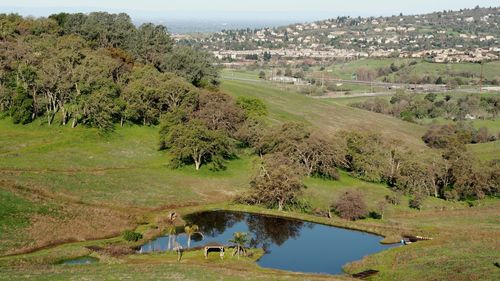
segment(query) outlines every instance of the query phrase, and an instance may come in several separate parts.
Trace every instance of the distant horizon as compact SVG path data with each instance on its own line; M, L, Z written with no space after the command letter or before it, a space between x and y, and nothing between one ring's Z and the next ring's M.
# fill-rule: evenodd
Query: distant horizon
M263 7L253 7L246 10L243 4L229 4L228 0L212 0L211 2L220 4L203 10L205 3L198 7L193 6L192 10L186 10L186 3L198 2L202 0L186 0L181 3L156 3L158 9L150 10L148 5L154 4L155 0L141 0L145 5L138 8L136 3L127 1L121 1L121 5L111 6L118 0L102 1L95 0L79 1L42 0L38 1L24 0L13 1L7 0L0 3L0 13L16 13L23 16L46 17L52 14L61 12L76 13L104 12L115 13L127 13L137 25L146 22L158 23L166 25L172 33L211 32L215 32L225 29L258 28L279 26L300 23L319 21L340 16L363 17L373 17L399 15L401 12L405 15L412 15L423 14L447 10L471 9L477 6L484 8L500 6L499 1L468 1L462 0L433 2L436 1L423 0L418 3L401 5L403 1L385 0L377 1L379 8L373 8L372 2L362 7L354 7L352 3L368 3L369 0L355 0L347 4L338 3L334 5L335 0L308 0L308 5L303 1L290 0L284 3L295 3L299 6L283 4L283 11L272 10L278 8L276 1ZM265 0L255 0L251 3L265 3ZM315 5L325 7L320 11L313 7ZM431 2L435 5L425 5ZM305 10L298 10L303 6ZM10 1L11 5L7 5Z
M396 0L380 0L376 1L366 0L354 0L349 2L337 0L277 0L273 1L263 0L255 0L243 3L227 0L190 0L165 2L157 0L128 1L124 0L84 0L65 1L57 0L2 0L0 7L0 13L16 13L25 16L45 17L53 13L64 12L74 13L79 12L87 13L97 11L116 13L124 12L128 14L135 20L149 19L153 20L164 19L180 21L199 20L234 21L281 21L296 22L320 20L339 16L366 17L390 16L402 13L408 15L430 13L445 10L456 10L476 7L498 7L500 3L496 0L443 0L439 1L429 0L412 1Z

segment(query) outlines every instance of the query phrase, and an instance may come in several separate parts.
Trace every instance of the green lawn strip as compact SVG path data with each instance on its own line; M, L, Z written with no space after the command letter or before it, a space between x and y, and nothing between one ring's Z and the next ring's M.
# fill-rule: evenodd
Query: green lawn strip
M468 145L468 148L478 157L482 160L484 161L499 160L500 158L500 140L496 140L498 141L485 143L477 144L472 144Z

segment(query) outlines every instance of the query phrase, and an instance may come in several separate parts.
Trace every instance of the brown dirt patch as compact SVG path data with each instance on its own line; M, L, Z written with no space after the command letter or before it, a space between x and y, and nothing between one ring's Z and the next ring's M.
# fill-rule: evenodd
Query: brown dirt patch
M30 216L30 225L23 231L28 240L20 247L8 250L5 254L15 254L31 252L43 248L63 243L99 239L117 236L124 230L134 228L137 222L137 219L141 212L134 209L120 209L107 206L91 205L82 203L78 199L67 196L49 193L48 191L27 186L20 186L7 181L0 180L0 187L14 193L19 196L36 204L44 207L45 211L36 213Z

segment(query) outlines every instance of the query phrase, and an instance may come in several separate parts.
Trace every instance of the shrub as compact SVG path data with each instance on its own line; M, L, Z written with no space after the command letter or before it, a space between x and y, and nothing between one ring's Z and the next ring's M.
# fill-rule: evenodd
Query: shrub
M410 122L414 122L414 116L412 112L408 110L407 110L400 112L400 116L403 121Z
M289 209L294 211L306 214L310 214L314 212L310 204L307 200L303 199L297 199L296 201L292 203L289 207Z
M143 235L140 233L135 232L130 230L127 230L122 233L122 235L123 239L130 242L135 242L143 238Z
M425 195L421 194L417 194L413 196L413 197L409 202L409 207L415 209L421 210L423 202L425 199Z
M386 195L385 198L386 202L393 205L399 205L401 201L401 199L399 195L397 194L389 194L391 195Z
M263 101L259 99L247 97L238 97L236 103L237 106L243 110L246 117L259 117L266 116L268 112L267 113L267 108Z
M382 219L382 214L379 213L375 211L371 211L368 215L368 217L375 219Z
M332 206L336 213L342 218L350 220L354 220L359 219L365 217L368 212L364 199L363 195L359 191L353 190L349 190L340 196L338 200Z
M15 93L13 97L12 104L10 111L12 118L14 124L27 124L31 122L31 117L33 109L33 99L31 99L27 92L24 88L19 86L16 89Z
M428 94L423 98L431 102L434 102L436 100L437 96L435 93L430 93Z
M266 79L266 73L264 71L260 71L259 74L259 79Z
M467 200L466 203L469 208L477 207L479 204L477 201L471 200Z

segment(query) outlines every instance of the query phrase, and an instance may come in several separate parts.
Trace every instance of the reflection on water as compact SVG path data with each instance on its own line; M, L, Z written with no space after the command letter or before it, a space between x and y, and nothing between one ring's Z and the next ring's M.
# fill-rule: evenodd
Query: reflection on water
M253 235L250 244L251 247L256 248L261 247L268 251L269 247L274 244L280 246L285 243L289 239L298 237L303 226L313 227L312 223L307 223L296 220L286 220L274 217L258 216L248 216L246 220L249 230Z
M191 247L202 246L209 242L228 244L234 232L247 232L252 237L248 246L254 248L262 248L267 252L258 262L259 266L296 271L337 274L342 272L342 266L349 262L361 259L363 256L375 253L393 246L379 244L381 237L367 233L289 219L235 212L216 211L193 214L184 219L191 224L197 224L205 237L202 241L201 236L192 236ZM159 251L167 251L168 237L164 236L147 243L140 248L140 253ZM187 235L178 235L176 239L185 249L187 244Z
M184 218L189 224L195 224L199 226L201 232L205 235L210 236L214 236L222 234L229 228L233 227L236 223L240 222L246 218L245 213L229 212L215 211L213 212L205 212L201 213L193 214Z

